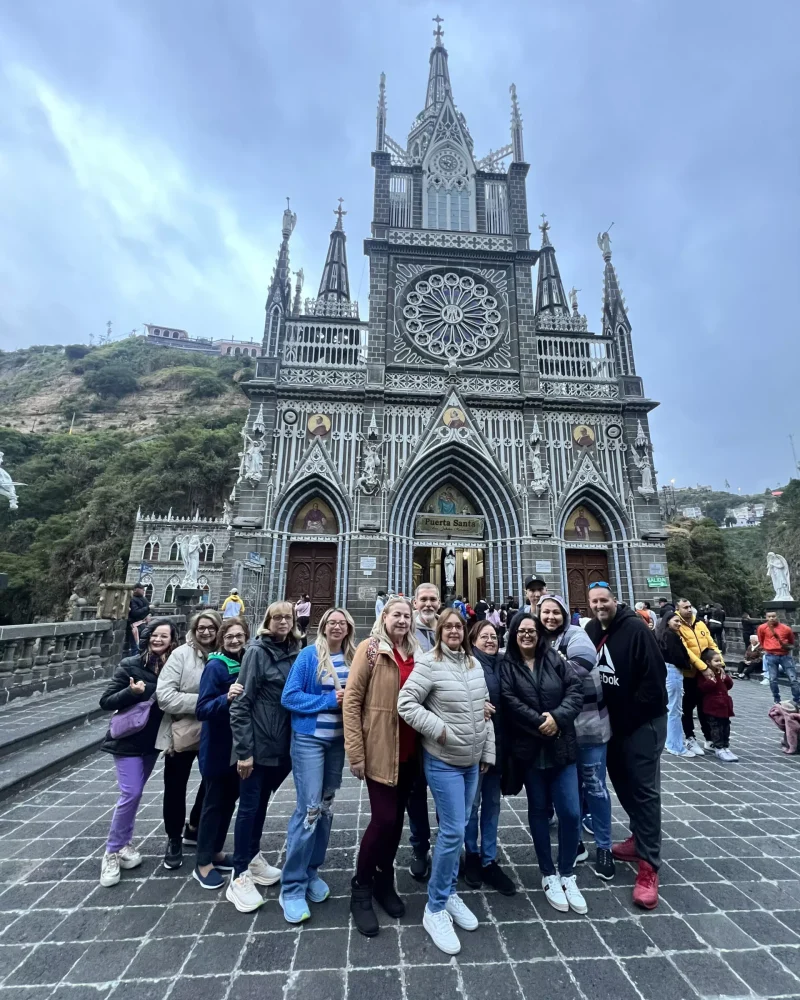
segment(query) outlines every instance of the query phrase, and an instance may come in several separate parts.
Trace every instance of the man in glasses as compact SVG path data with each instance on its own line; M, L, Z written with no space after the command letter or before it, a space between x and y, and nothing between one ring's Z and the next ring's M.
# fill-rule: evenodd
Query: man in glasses
M607 746L607 770L619 799L630 819L631 837L613 847L612 854L618 860L638 863L638 872L633 892L633 903L649 910L658 904L658 870L660 866L661 830L660 758L666 739L667 715L666 664L654 634L641 617L626 605L617 601L608 582L591 583L588 589L588 602L593 618L585 627L597 650L599 671L613 735Z

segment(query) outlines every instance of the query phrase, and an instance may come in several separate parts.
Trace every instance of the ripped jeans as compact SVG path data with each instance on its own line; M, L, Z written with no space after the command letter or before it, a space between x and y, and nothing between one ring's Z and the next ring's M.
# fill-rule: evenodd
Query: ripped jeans
M297 805L288 825L286 855L281 881L283 898L304 898L310 881L316 877L318 869L324 862L332 825L334 795L341 785L345 754L343 737L325 738L293 732L291 743L292 771L296 789Z
M595 843L598 848L610 850L612 846L611 837L611 799L606 783L606 744L590 744L578 746L578 776L581 799L587 812L592 816Z

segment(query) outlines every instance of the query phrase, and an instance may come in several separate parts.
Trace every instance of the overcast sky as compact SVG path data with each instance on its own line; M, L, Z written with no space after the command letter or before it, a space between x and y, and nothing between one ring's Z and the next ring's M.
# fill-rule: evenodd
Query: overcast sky
M270 2L266 0L0 0L0 348L86 341L111 319L118 334L150 322L186 328L194 336L261 338L265 295L275 257L286 194L299 218L291 246L293 268L304 266L307 292L317 287L338 196L346 198L351 288L366 316L368 283L361 243L370 230L377 77L386 71L390 134L403 144L411 121L423 105L434 13L442 14L455 101L468 120L478 156L509 141L509 83L516 82L524 119L531 228L545 210L566 288L576 284L592 330L599 327L603 263L594 238L613 221L613 253L633 326L636 362L649 396L662 402L651 418L659 481L760 490L786 480L793 469L788 434L800 435L798 404L798 277L800 273L798 127L800 2L774 0L758 6L739 0L496 0L486 2Z

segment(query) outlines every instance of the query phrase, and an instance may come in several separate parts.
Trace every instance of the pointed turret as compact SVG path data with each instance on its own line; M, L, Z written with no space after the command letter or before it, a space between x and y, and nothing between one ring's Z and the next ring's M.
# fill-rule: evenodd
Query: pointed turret
M517 97L516 86L512 82L510 90L512 105L511 122L512 162L525 162L524 157L523 138L522 121L519 109Z
M604 272L604 282L602 328L604 335L612 337L615 343L617 366L620 375L635 375L635 367L632 350L631 335L631 325L628 318L624 299L612 260L611 242L608 231L598 234L597 241L605 263Z
M541 314L569 317L569 310L555 254L555 250L549 239L549 225L543 212L542 217L543 221L539 228L542 234L542 240L539 260L536 299L536 310L537 316Z
M339 198L339 208L333 212L337 217L337 221L331 233L329 246L318 294L318 301L350 301L349 283L346 252L346 238L343 228L342 219L346 212L342 208L343 199Z
M425 108L426 112L430 109L438 110L448 94L452 95L448 64L448 54L442 43L443 31L440 26L443 20L439 15L433 18L437 25L434 32L435 44L431 51L430 58L429 78L426 95Z
M380 74L379 96L377 112L376 151L381 152L385 151L386 143L386 127L387 119L385 89L385 72Z
M263 343L263 354L268 355L276 350L281 324L290 313L292 293L289 259L289 241L296 223L296 214L291 211L287 197L287 207L284 211L282 223L282 239L265 306L266 316Z

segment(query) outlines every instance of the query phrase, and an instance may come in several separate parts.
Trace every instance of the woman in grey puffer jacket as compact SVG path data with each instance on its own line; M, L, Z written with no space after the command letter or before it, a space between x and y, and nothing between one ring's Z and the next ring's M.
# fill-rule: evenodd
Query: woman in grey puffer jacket
M472 655L463 620L455 609L446 609L438 618L435 645L429 652L415 656L415 668L398 696L398 714L413 728L422 734L424 772L435 801L439 818L439 831L433 858L423 925L436 945L447 954L457 954L461 947L452 923L466 930L476 930L479 921L456 894L460 852L478 783L479 768L485 770L496 761L493 724L484 717L488 692L482 668Z
M550 644L568 663L583 685L583 707L574 724L578 743L578 773L581 796L584 828L593 833L596 846L596 875L606 880L612 879L616 873L611 850L611 801L606 782L606 747L611 735L610 721L603 694L603 684L597 664L597 652L591 639L580 626L571 625L566 602L559 595L547 594L538 601L537 610L543 634ZM578 848L578 860L585 860L589 854L581 842Z

